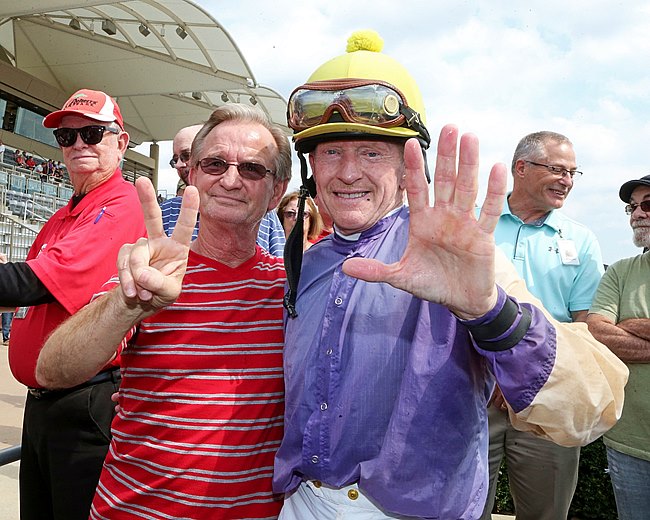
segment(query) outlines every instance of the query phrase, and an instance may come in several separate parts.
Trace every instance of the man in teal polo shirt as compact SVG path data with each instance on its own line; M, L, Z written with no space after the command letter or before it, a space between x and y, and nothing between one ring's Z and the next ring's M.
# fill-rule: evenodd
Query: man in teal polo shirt
M600 248L594 234L583 225L558 212L582 172L576 170L576 159L571 140L558 133L543 131L525 136L518 144L512 160L513 190L509 195L494 234L496 243L512 262L532 293L539 298L553 317L562 322L584 321L603 272L603 263ZM497 386L488 411L490 431L490 488L483 519L489 519L493 505L499 466L502 458L506 457L510 485L518 520L552 520L566 518L577 482L579 454L579 448L568 448L517 430L510 423L503 398Z

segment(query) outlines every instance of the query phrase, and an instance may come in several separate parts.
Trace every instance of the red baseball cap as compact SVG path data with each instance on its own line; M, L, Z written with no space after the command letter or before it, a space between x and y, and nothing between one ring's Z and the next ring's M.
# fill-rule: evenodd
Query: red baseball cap
M123 119L119 107L114 99L103 92L86 89L81 89L71 96L63 106L62 109L51 113L44 118L43 122L43 126L47 128L58 128L63 117L69 115L83 116L101 122L116 122L122 129L124 128Z

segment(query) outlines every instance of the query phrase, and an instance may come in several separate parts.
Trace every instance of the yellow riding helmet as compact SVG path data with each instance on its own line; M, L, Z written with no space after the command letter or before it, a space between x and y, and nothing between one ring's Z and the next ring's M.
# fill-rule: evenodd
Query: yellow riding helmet
M419 137L424 148L428 147L430 139L425 127L425 110L420 90L409 72L396 60L382 53L383 41L374 30L355 31L348 40L346 53L330 60L319 67L309 78L306 86L321 85L326 86L328 82L348 79L369 80L391 85L401 94L409 112L410 121L404 120L396 126L378 126L371 124L345 121L323 122L294 133L293 139L297 150L303 149L302 142L313 144L321 140L319 136L334 138L346 137L346 134L401 138Z
M311 75L307 83L297 88L290 97L287 112L288 125L294 130L293 138L301 167L302 186L300 190L297 220L287 240L284 254L288 288L283 302L290 318L297 317L296 302L303 252L303 213L307 195L316 196L316 184L313 177L308 177L308 165L304 154L310 152L319 142L346 138L377 139L385 140L417 138L424 154L430 143L430 137L425 125L425 115L424 106L418 86L405 68L393 58L381 53L383 41L375 31L358 31L348 39L347 53L323 64ZM425 159L425 175L429 178Z

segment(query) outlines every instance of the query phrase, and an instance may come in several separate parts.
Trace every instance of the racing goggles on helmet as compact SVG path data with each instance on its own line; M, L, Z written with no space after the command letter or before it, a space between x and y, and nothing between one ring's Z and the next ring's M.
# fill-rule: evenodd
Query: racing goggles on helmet
M411 119L415 116L417 124L421 124L416 113L410 109L402 93L392 85L377 80L346 79L342 80L330 80L308 83L299 87L293 91L289 99L287 113L288 124L294 131L299 132L329 122L342 122L331 117L337 112L343 121L387 128L402 126L411 126Z

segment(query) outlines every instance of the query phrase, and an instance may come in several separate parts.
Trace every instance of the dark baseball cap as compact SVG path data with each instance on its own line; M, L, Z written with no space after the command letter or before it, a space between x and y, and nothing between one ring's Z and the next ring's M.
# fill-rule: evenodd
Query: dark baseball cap
M650 175L647 175L637 180L628 181L622 185L619 191L619 196L622 201L626 203L629 203L633 191L639 186L650 186Z

